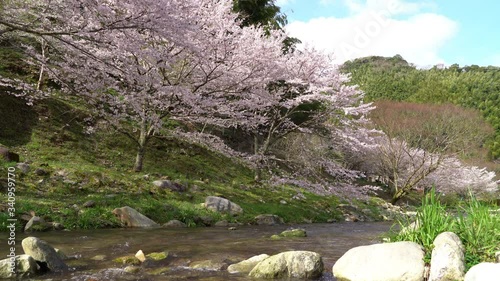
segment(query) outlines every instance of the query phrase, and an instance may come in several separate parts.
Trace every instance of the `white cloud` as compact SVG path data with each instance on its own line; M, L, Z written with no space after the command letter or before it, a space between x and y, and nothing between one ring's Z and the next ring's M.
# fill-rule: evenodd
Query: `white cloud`
M430 7L428 3L421 4L404 2L400 0L369 0L365 1L353 0L343 0L351 12L349 16L344 18L326 17L312 19L306 22L296 21L290 23L286 28L290 35L299 38L303 42L321 49L334 52L338 63L355 58L373 55L392 56L399 54L409 61L418 65L432 65L445 62L438 55L439 48L454 36L458 29L457 23L441 15L433 13L420 12Z

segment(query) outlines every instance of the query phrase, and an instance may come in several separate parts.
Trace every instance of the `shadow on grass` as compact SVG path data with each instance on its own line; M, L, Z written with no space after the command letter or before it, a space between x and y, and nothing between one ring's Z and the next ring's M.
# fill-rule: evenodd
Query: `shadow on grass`
M23 145L29 142L31 138L32 131L37 122L37 115L33 107L26 105L26 101L11 95L0 89L0 144L8 146L16 146Z

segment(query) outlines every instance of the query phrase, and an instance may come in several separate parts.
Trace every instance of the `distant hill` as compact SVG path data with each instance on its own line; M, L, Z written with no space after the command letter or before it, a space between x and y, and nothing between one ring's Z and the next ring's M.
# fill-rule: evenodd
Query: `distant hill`
M500 67L489 66L485 67L474 65L461 67L457 63L448 67L436 66L429 69L419 69L414 65L410 64L399 55L392 57L385 57L375 56L360 58L345 62L341 69L345 73L351 73L351 84L357 84L365 92L367 101L387 100L437 104L450 103L479 111L488 123L492 125L495 130L495 137L487 143L490 159L500 159Z

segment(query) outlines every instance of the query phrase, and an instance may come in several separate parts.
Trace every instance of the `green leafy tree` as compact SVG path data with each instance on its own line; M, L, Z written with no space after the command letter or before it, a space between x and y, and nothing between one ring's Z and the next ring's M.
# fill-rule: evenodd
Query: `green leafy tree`
M242 22L241 26L251 26L251 25L264 27L267 30L268 34L270 30L283 30L284 26L288 23L286 14L282 13L280 7L276 5L275 0L233 0L233 11L234 11L240 14L240 18ZM283 52L287 53L295 50L295 46L302 42L298 39L293 37L286 37L283 42Z

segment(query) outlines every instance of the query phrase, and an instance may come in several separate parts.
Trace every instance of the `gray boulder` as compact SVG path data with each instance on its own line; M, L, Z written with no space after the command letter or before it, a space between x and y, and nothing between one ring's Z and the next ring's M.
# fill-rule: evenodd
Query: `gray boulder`
M0 279L13 278L18 277L16 278L32 277L36 275L39 271L39 267L36 262L31 256L27 255L19 255L14 257L6 259L0 261ZM15 275L12 271L12 266L15 262L15 271L16 269Z
M183 228L188 226L184 223L178 220L174 220L176 219L172 220L171 220L164 224L163 225L164 227L175 228Z
M228 272L232 274L237 273L244 273L248 274L258 263L265 259L269 257L270 256L266 254L262 254L260 255L254 256L248 259L235 264L232 264L227 268Z
M183 185L176 182L174 182L167 180L157 180L153 182L153 185L163 189L168 189L172 191L178 192L182 192L186 191L187 188Z
M52 228L52 225L46 222L45 222L43 218L37 216L33 216L28 222L25 226L24 231L26 232L45 231L46 231Z
M157 227L158 224L129 206L124 206L126 207L118 208L114 209L112 212L121 222L123 226L128 227Z
M68 270L68 267L61 258L56 252L55 249L46 242L45 241L35 237L28 237L22 240L22 247L25 253L25 254L29 255L38 262L42 263L45 266L50 270L55 272Z
M17 170L18 168L19 170L22 174L28 174L30 172L30 168L29 164L25 163L17 163L16 166Z
M219 227L227 227L229 226L229 222L225 220L220 221L216 222L214 226Z
M242 213L243 209L238 205L232 202L227 199L220 197L212 196L208 196L205 200L204 206L208 209L214 211L224 213L228 213L232 215L237 215Z
M353 248L346 252L335 264L332 270L335 277L340 281L370 281L374 280L393 281L424 281L424 253L421 246L413 242L396 242L394 243L377 244L366 246L362 246Z
M464 278L465 270L465 265L464 248L460 239L455 233L449 232L445 232L438 235L433 242L434 246L432 251L429 281L448 281L461 280Z
M257 225L276 225L283 224L284 222L282 218L276 215L270 214L262 214L255 217L254 220Z
M210 260L206 260L202 261L193 262L188 266L193 269L212 271L221 271L227 268L227 263L223 262L216 261Z
M464 281L496 281L500 280L500 263L480 263L470 268L468 272L465 274L465 278Z
M319 278L322 274L324 266L321 256L318 253L306 251L287 251L267 258L257 264L249 274L249 277L271 279L290 278L307 279L314 279Z
M0 159L2 159L8 162L19 162L20 159L18 154L12 152L8 149L5 147L0 146Z

